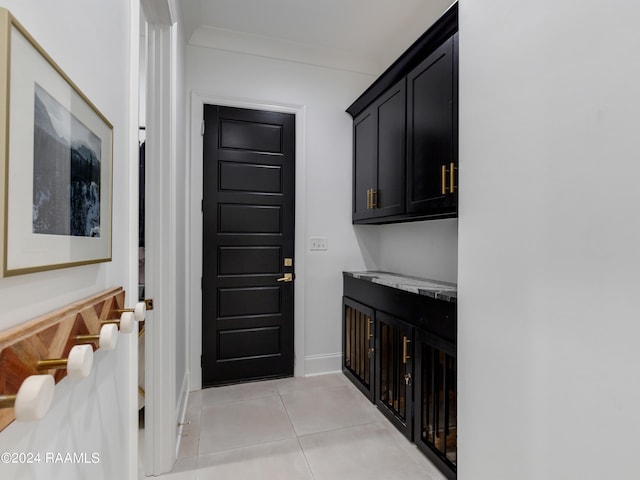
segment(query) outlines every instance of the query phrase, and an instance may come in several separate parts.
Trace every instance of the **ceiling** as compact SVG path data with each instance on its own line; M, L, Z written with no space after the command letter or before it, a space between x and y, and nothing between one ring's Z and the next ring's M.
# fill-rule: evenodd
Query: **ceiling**
M451 4L453 0L180 0L187 38L190 44L271 56L277 56L276 52L296 51L300 56L304 50L316 54L308 56L311 63L329 64L332 56L339 60L336 65L326 65L378 74L390 64L442 14ZM270 43L277 46L267 52L265 45Z

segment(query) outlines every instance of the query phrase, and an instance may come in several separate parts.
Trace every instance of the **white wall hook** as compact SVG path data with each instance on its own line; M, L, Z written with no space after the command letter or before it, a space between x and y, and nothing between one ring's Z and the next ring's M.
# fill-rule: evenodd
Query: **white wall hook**
M118 335L118 327L114 324L107 325L103 325L100 331L99 340L99 347L107 351L111 351L115 349L117 345Z
M120 319L118 320L115 319L102 321L102 325L115 324L119 324L119 328L121 333L132 333L135 321L134 317L134 313L128 311L123 313L122 312Z
M33 375L26 378L15 395L4 395L0 396L0 408L6 408L13 407L16 421L33 421L42 419L48 411L52 402L54 394L55 381L52 375Z
M68 359L50 359L37 362L36 367L39 371L54 369L67 369L67 375L71 378L75 379L87 377L91 371L93 363L93 347L86 344L84 345L76 345L70 350Z
M75 337L76 343L90 343L99 342L99 348L109 351L114 350L117 344L118 328L115 323L103 324L99 334L87 335L79 335Z
M119 313L132 312L136 321L140 322L145 320L146 312L146 302L138 302L133 309L129 308L130 309L122 309L114 310Z

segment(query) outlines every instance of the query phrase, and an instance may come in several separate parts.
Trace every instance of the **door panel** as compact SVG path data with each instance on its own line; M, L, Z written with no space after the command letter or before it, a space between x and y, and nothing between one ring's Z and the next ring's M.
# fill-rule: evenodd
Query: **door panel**
M229 162L220 162L220 191L244 191L248 192L255 191L266 193L282 193L282 167L275 165L241 164Z
M368 397L370 401L374 402L374 384L375 340L374 336L375 324L375 312L372 308L343 296L343 371L348 378Z
M412 380L413 372L413 326L399 319L381 312L376 312L376 377L375 381L376 395L376 403L380 410L409 440L413 440L413 384Z
M218 317L224 317L248 315L273 314L281 314L280 287L278 286L268 287L222 288L218 288L218 302L219 308Z
M380 99L376 104L378 123L378 145L377 184L375 198L375 215L380 217L405 213L405 146L406 140L405 133L406 111L405 80L403 79Z
M295 119L294 115L205 105L203 222L203 385L207 386L251 379L293 375L293 282L278 282L285 272L293 272L293 267L284 267L284 258L294 258L294 157Z
M230 330L220 332L220 352L219 356L221 360L232 360L244 358L271 356L277 356L280 351L280 327L265 327L252 329Z
M441 213L455 211L456 195L449 191L449 173L445 173L445 178L443 182L442 168L449 170L452 163L457 164L455 153L455 133L457 129L455 112L454 95L456 88L454 52L454 39L450 38L425 59L407 78L408 98L407 119L408 137L408 160L407 211L412 212L422 212Z
M267 233L280 234L282 227L281 215L282 217L281 207L277 206L219 204L219 217L220 233Z
M221 119L220 124L220 149L230 149L249 150L266 153L275 153L280 154L282 151L282 126L248 121L239 121L227 119Z
M277 246L264 246L260 247L218 247L218 275L236 275L259 274L279 274L283 263L282 259L281 248Z
M377 184L377 144L377 115L375 110L371 107L354 120L354 166L353 170L354 174L353 183L353 221L374 217L374 213L369 204L369 200L368 191L375 188Z

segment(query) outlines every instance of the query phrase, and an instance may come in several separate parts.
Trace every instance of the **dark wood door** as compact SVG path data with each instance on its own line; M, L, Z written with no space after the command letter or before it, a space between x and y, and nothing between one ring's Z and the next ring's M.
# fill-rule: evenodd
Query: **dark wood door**
M375 106L377 115L378 139L377 149L378 153L377 164L377 186L373 196L374 216L379 217L402 214L405 210L405 133L406 111L405 79L403 79L376 101Z
M407 211L413 213L438 214L455 213L457 203L457 68L454 56L457 34L447 40L407 76Z
M352 218L354 222L401 214L405 212L405 155L406 95L405 80L403 79L385 93L354 120L354 159L353 214Z
M236 382L244 380L292 375L294 366L293 335L294 281L282 281L286 273L293 274L294 232L294 188L295 116L290 114L205 105L204 112L205 129L203 145L203 333L202 382L204 386Z
M413 326L397 318L376 310L376 376L375 381L376 403L381 411L409 440L413 440L413 330Z
M370 199L370 191L376 187L377 179L377 111L372 107L366 110L354 120L353 135L354 140L353 191L353 208L352 217L354 221L372 218L374 214Z
M343 296L343 371L348 378L368 397L370 401L374 402L375 360L375 311L370 307Z
M415 376L415 412L414 439L416 444L449 479L455 479L457 467L457 369L456 348L454 344L420 329L416 329L415 334L416 347Z

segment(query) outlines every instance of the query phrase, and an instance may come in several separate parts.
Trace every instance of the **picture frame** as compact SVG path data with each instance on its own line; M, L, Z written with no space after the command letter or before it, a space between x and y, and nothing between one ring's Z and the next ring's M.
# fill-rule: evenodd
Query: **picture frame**
M0 229L0 269L3 277L110 261L112 254L112 212L113 126L53 60L8 10L0 8Z

